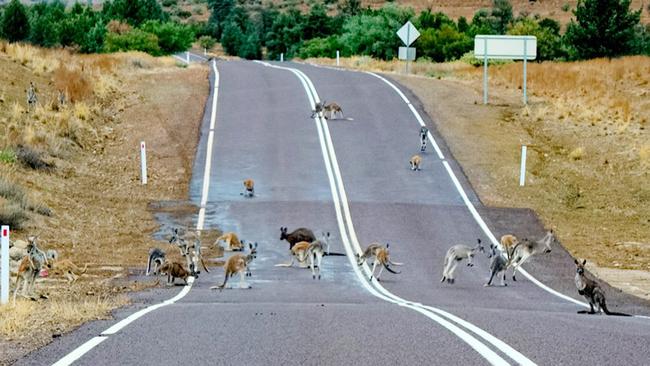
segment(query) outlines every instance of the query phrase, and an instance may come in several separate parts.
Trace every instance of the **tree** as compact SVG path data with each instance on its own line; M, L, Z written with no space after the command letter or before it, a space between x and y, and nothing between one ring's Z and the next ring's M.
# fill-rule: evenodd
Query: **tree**
M303 29L303 39L308 39L326 37L332 34L333 30L331 24L332 23L326 12L325 7L321 4L316 4L311 7L310 11L307 15Z
M163 21L167 20L168 16L162 9L157 0L113 0L105 3L102 11L107 21L115 19L122 20L134 26L138 26L148 20L159 20Z
M497 34L505 34L509 24L513 21L513 15L512 6L509 0L494 0L493 7L491 14L494 20L493 23L493 27Z
M559 33L555 33L555 29L553 26L547 27L543 27L541 22L537 23L534 19L528 18L523 18L515 23L508 31L507 33L511 35L531 35L537 37L537 60L541 61L554 59L562 57L563 53L561 39Z
M614 57L632 52L632 43L635 37L635 26L639 23L641 10L635 11L629 11L630 0L579 0L574 12L577 22L572 19L565 34L565 40L572 50L572 58L579 59L602 57Z
M342 2L344 3L338 5L339 11L344 14L348 16L353 16L359 14L361 11L361 1L359 0L346 0Z
M200 37L198 41L201 47L207 50L211 49L216 44L216 40L210 36L205 35Z
M211 14L208 23L208 27L212 33L212 36L217 39L221 38L224 28L224 24L230 15L235 6L235 0L208 0L208 6L211 10Z
M158 45L163 53L168 54L187 50L191 45L194 39L194 35L192 29L188 26L179 23L171 22L161 22L157 20L152 20L145 23L140 27L143 31L156 35L158 39Z
M221 38L221 43L224 49L228 54L233 55L237 55L240 47L244 39L244 34L241 28L235 21L229 21L224 24L222 33Z
M7 5L0 23L0 32L2 36L11 42L16 42L24 40L29 36L30 30L30 25L25 7L17 0L13 0Z

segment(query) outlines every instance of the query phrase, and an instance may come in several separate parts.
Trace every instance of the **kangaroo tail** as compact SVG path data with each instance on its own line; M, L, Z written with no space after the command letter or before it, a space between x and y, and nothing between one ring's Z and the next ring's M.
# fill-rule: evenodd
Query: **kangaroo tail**
M390 266L386 263L383 264L385 269L394 274L399 274L402 272L400 271L395 271L389 267Z
M389 259L388 264L396 266L401 266L405 263L397 262L393 262L390 260Z
M607 307L605 301L602 302L601 306L605 314L609 316L630 316L632 315L618 312L610 312Z
M80 275L86 273L86 272L88 268L88 264L87 262L84 266L83 271L82 269L79 273Z
M201 256L200 261L205 271L208 273L210 272L207 267L202 257Z

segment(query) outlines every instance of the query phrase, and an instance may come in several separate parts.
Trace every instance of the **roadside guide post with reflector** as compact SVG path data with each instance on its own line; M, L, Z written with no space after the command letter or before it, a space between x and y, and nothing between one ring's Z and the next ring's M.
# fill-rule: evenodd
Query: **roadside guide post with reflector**
M3 225L0 229L0 289L0 304L7 304L9 297L9 236L10 230L9 226Z

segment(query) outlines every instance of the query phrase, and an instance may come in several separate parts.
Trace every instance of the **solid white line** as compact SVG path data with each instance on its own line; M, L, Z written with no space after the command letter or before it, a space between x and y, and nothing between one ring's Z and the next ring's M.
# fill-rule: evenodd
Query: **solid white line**
M406 303L430 310L447 317L449 319L458 323L472 331L522 365L535 365L533 362L504 342L470 323L459 318L447 312L431 307L426 307L418 303L413 304L409 301L397 296L386 289L374 278L372 284L378 290L385 295L401 303ZM362 253L362 249L357 238L350 212L348 201L332 141L329 131L328 124L326 119L321 119L330 155L331 164L333 165L338 184L338 190L342 201L349 232L357 253ZM302 71L298 70L307 81L316 101L319 99L316 90L311 81ZM370 276L371 272L370 267L364 264L363 268L366 275L362 278L363 283ZM353 267L356 264L350 255L350 260Z
M213 148L216 119L217 104L219 84L219 74L214 60L212 65L215 76L212 106L208 136L207 149L202 191L202 195L197 223L197 230L203 230L205 218L205 214L208 196L210 181L210 176L212 157L212 148Z
M185 63L187 63L187 60L184 58L182 58L176 55L173 55L173 57Z
M464 190L447 161L442 162L461 197L475 220L492 243L500 247L501 247L500 243L496 238L467 196ZM522 268L518 270L527 278L537 286L550 293L565 300L584 307L589 307L589 305L585 303L572 298L557 291L549 287L542 283ZM422 118L403 93L391 82L377 74L370 72L365 72L382 80L397 92L400 96L409 106L419 123L422 124ZM437 145L433 137L429 133L429 138L436 147Z
M110 327L101 333L101 336L95 337L77 348L52 365L57 366L69 365L106 339L111 335L115 334L131 323L150 312L154 311L165 306L173 304L188 294L191 289L194 282L194 277L188 277L188 283L178 294L171 298L160 303L149 306L134 313ZM211 161L211 156L216 113L219 76L216 66L216 62L213 61L213 70L215 74L214 90L212 107L210 125L210 134L208 140L206 163L206 168L204 176L204 184L202 196L202 205L197 222L197 230L203 230L203 222L205 215L205 203L207 199L209 183L209 173Z
M67 366L71 364L93 348L108 338L103 336L98 336L91 339L74 350L68 354L52 365L53 366Z
M509 363L474 337L450 322L434 314L423 307L400 298L394 295L375 282L369 284L365 279L370 274L367 266L363 267L366 273L362 273L354 260L354 251L347 237L340 202L342 202L348 224L349 233L356 245L358 253L360 248L353 228L348 205L338 165L326 121L316 115L315 119L327 172L342 240L349 260L355 273L364 287L372 294L381 299L416 311L428 317L453 333L460 338L492 364L497 365L508 365ZM315 103L320 101L317 93L310 79L299 70L276 66L260 61L264 65L293 72L298 76L306 91L312 107ZM386 294L384 295L376 290L373 285ZM535 365L528 360L526 364ZM333 175L337 176L336 183ZM342 195L339 199L337 192ZM511 347L509 350L516 352Z

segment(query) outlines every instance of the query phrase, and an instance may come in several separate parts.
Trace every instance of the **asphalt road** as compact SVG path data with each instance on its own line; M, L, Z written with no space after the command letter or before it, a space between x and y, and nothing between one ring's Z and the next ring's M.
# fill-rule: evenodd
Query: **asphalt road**
M418 123L400 96L384 82L372 75L287 63L280 66L303 70L322 99L339 102L350 119L326 122L338 164L331 164L324 153L317 125L310 117L310 99L299 77L291 71L249 62L218 62L220 78L205 227L237 232L247 241L258 242L258 257L252 264L251 289L237 289L238 279L230 283L233 288L219 292L208 288L224 279L221 268L200 276L187 295L176 302L149 313L108 337L77 360L79 365L118 364L237 364L252 365L427 364L454 365L535 363L542 365L614 364L647 365L650 361L650 319L578 315L579 306L544 291L522 276L507 287L483 288L489 274L487 258L479 254L474 267L458 266L456 285L440 284L444 254L451 244L474 244L477 238L487 239L468 210L440 160L429 146L420 172L409 171L408 158L419 150ZM313 280L308 269L274 267L288 260L288 244L279 241L280 225L291 229L302 226L333 233L332 251L349 253L350 221L362 247L373 241L390 242L393 260L404 263L398 276L384 271L381 284L367 282L347 257L324 257L321 281ZM176 295L181 286L137 294L134 306L116 312L116 320L91 323L19 361L18 364L51 364L128 315ZM567 295L580 300L572 287L573 266L566 252L555 246L553 252L526 265L536 277ZM481 204L429 119L425 118L449 163L478 210L495 232L520 211L492 213ZM208 100L191 190L193 202L201 201L211 100ZM648 314L647 303L616 294L610 304L611 310ZM351 214L342 231L335 202L343 187ZM451 313L497 338L491 338L467 324L436 316L427 306ZM256 197L248 199L241 196L243 178L256 179ZM340 169L340 181L331 182L326 166ZM415 96L404 91L424 118ZM529 229L538 235L542 228Z

